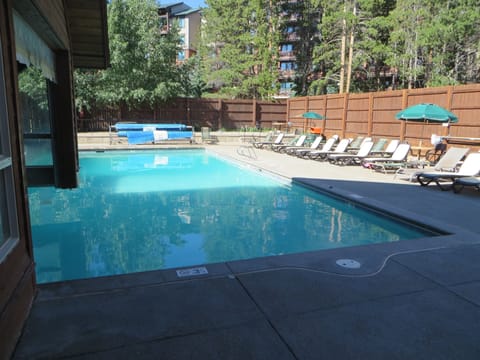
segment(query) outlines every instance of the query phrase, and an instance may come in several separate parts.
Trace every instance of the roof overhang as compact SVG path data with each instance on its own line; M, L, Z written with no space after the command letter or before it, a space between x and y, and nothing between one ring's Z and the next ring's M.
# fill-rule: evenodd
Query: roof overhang
M73 65L76 68L90 68L103 69L109 66L109 53L106 0L65 0L67 20L69 24Z

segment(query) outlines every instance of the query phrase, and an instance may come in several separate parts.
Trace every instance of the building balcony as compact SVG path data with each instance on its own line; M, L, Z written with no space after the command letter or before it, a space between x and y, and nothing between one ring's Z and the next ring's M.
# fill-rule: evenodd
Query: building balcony
M280 69L279 72L279 78L284 80L285 79L290 79L294 77L296 72L294 71L296 70L284 70Z
M279 54L279 60L282 61L292 61L296 60L296 57L293 51L280 51Z
M285 39L289 41L297 41L301 38L295 33L288 33L286 34L285 35Z

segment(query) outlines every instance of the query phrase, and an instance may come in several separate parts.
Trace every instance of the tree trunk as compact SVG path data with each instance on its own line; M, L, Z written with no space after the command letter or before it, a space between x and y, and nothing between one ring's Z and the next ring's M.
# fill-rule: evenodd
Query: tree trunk
M349 55L348 59L347 74L346 88L344 92L349 93L350 89L352 72L353 56L354 36L354 25L352 24L350 31ZM356 4L354 1L353 6L353 12L354 18L356 15Z
M340 94L344 92L345 72L345 64L346 42L346 3L344 6L344 16L342 22L342 32L341 45L340 66L340 73L339 88L339 92Z

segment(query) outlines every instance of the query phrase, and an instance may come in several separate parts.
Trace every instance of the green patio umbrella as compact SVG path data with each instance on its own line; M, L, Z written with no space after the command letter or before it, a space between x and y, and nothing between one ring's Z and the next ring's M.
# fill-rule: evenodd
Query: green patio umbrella
M415 105L411 106L399 112L395 115L396 119L402 120L406 120L428 122L453 123L458 122L458 117L449 111L437 105L433 104L425 103Z
M306 131L307 125L307 121L308 119L319 120L325 120L325 117L320 114L317 113L312 111L308 111L310 112L306 112L300 115L299 117L303 117L305 119L304 126L304 131Z
M399 112L395 116L395 118L400 120L421 122L426 123L432 122L437 123L458 123L458 117L449 111L435 104L427 103L421 103L409 107ZM423 134L424 128L422 128L422 138Z
M321 120L326 119L322 115L312 111L310 111L302 114L301 116L307 119L314 119Z

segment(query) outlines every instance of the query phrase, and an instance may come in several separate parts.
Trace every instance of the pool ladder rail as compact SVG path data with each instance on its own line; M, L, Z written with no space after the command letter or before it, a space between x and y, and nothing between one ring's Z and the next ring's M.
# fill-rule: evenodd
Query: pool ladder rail
M237 149L237 154L241 156L247 157L251 159L256 160L258 159L256 154L255 149L252 144L240 145Z

